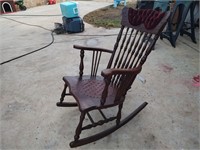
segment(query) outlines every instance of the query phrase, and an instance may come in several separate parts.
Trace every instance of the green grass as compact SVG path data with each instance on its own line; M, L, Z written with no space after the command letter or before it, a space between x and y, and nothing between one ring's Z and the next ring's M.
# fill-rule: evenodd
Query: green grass
M117 8L113 8L113 5L100 9L92 12L91 12L84 16L84 21L88 23L98 27L111 28L118 28L120 27L121 17L121 12L124 7L123 5L118 6ZM135 7L133 3L128 3L127 6L130 7Z
M116 28L120 27L120 19L118 18L113 18L112 20L110 19L97 19L93 22L95 26L109 28Z

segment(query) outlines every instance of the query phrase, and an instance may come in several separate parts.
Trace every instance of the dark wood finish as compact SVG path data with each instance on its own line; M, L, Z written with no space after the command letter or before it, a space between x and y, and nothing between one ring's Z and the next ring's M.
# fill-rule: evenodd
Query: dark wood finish
M145 108L148 103L146 102L145 102L142 104L136 109L128 116L122 120L120 122L118 125L115 125L108 129L103 131L103 132L97 134L86 138L81 139L77 141L72 141L70 144L70 146L71 148L76 147L90 143L91 143L100 139L107 136L108 135L112 133L127 123L137 115L141 110Z
M63 92L62 91L60 102L57 103L57 106L67 107L78 106L81 113L80 120L75 132L74 141L70 143L70 147L75 147L90 143L104 137L113 132L128 122L144 108L148 104L145 102L140 106L129 116L121 121L122 116L121 114L126 95L137 75L142 70L142 66L145 62L160 34L166 23L169 13L167 13L155 28L150 30L145 29L144 25L142 24L138 26L132 26L128 21L128 8L124 8L122 15L122 25L112 51L106 49L90 47L86 47L75 45L74 48L80 50L80 57L79 76L67 76L63 77L65 84ZM105 123L115 120L117 124L113 127L98 134L85 138L80 139L80 135L82 131L88 129L105 124ZM87 51L92 52L91 66L91 70L90 75L84 75L84 57ZM107 68L101 71L101 76L97 74L101 59L102 53L111 53L110 59L108 63ZM113 107L114 106L118 106L118 111L116 115L108 118L103 112L102 109ZM101 115L103 119L99 119L99 121L95 122L89 112L94 110L98 110ZM77 103L73 103L63 102L65 97L66 96L73 96ZM91 123L83 127L82 125L86 114L89 119ZM69 89L69 93L66 93L67 86Z

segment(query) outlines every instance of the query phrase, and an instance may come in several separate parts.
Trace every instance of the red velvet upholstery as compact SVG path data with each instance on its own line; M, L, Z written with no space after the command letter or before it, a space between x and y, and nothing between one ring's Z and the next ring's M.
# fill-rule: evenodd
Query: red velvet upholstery
M129 21L131 25L135 26L139 25L143 23L146 29L152 29L156 27L156 26L161 20L165 15L165 12L160 12L155 10L149 9L140 9L136 10L132 8L129 8L128 17Z

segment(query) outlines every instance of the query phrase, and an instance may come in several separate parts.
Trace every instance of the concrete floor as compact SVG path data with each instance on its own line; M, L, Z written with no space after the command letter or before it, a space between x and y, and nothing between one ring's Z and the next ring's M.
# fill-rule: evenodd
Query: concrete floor
M76 34L55 35L55 42L49 47L38 52L0 66L0 74L1 88L0 92L1 112L1 130L0 134L1 138L1 149L8 149L23 150L31 149L35 150L42 149L49 149L54 150L63 149L70 149L68 144L73 138L75 129L79 119L79 112L77 108L58 108L55 104L59 100L63 84L62 77L65 75L78 75L79 52L72 48L73 44L78 44L90 46L104 47L112 49L115 38L114 36L97 36L104 34L117 34L119 29L113 29L107 30L103 28L96 28L86 23L86 27L85 32ZM199 73L199 36L197 33L198 43L194 44L187 36L180 37L176 43L177 47L173 48L167 40L158 40L155 49L149 57L140 75L146 79L146 83L144 84L136 80L131 91L129 90L123 112L123 116L127 115L135 108L144 101L150 103L140 114L126 125L114 133L96 142L75 149L159 149L199 149L199 88L192 85L192 78ZM25 25L0 17L0 31L1 39L0 43L1 55L1 62L42 47L51 42L51 36L49 31L32 26ZM31 24L37 24L49 29L54 29L54 22L61 22L61 16L31 16L3 16ZM59 4L49 6L42 6L29 9L24 12L19 12L12 15L60 15ZM111 4L107 2L81 1L80 6L81 16L82 16L95 9ZM106 65L108 57L104 56L102 64ZM90 132L83 132L83 136L87 136L96 130ZM106 114L111 114L111 111L107 111ZM104 129L101 126L98 130ZM97 114L92 114L97 118ZM89 60L86 59L86 65Z

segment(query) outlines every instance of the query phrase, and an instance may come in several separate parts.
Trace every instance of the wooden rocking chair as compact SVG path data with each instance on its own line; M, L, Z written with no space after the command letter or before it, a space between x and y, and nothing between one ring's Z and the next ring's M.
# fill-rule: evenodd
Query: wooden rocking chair
M125 7L122 11L122 16L121 27L113 50L110 50L99 48L86 47L74 45L74 48L80 50L80 63L79 70L80 68L79 76L63 76L64 83L64 89L61 95L60 102L57 103L57 106L64 107L69 107L78 106L81 113L79 122L75 132L74 141L70 142L70 147L75 147L96 141L112 133L128 122L140 112L147 104L147 102L145 102L141 105L125 119L121 120L121 112L126 95L137 75L142 70L142 66L146 60L164 27L169 16L169 12L164 13L160 13L154 10L143 10L150 12L145 12ZM114 120L116 120L116 125L104 131L86 138L80 139L80 135L83 130L89 129ZM91 75L83 75L84 65L84 59L85 51L89 51L93 53L91 63ZM111 56L106 69L101 71L101 76L96 75L98 70L102 53L110 53ZM107 118L102 110L108 108L113 107L118 105L118 111L115 117ZM100 113L103 119L97 122L94 121L89 113L94 110L98 110ZM73 96L77 103L68 102L64 102L65 96ZM86 114L91 122L92 123L83 127L83 123ZM69 88L69 93L65 93L67 88Z

